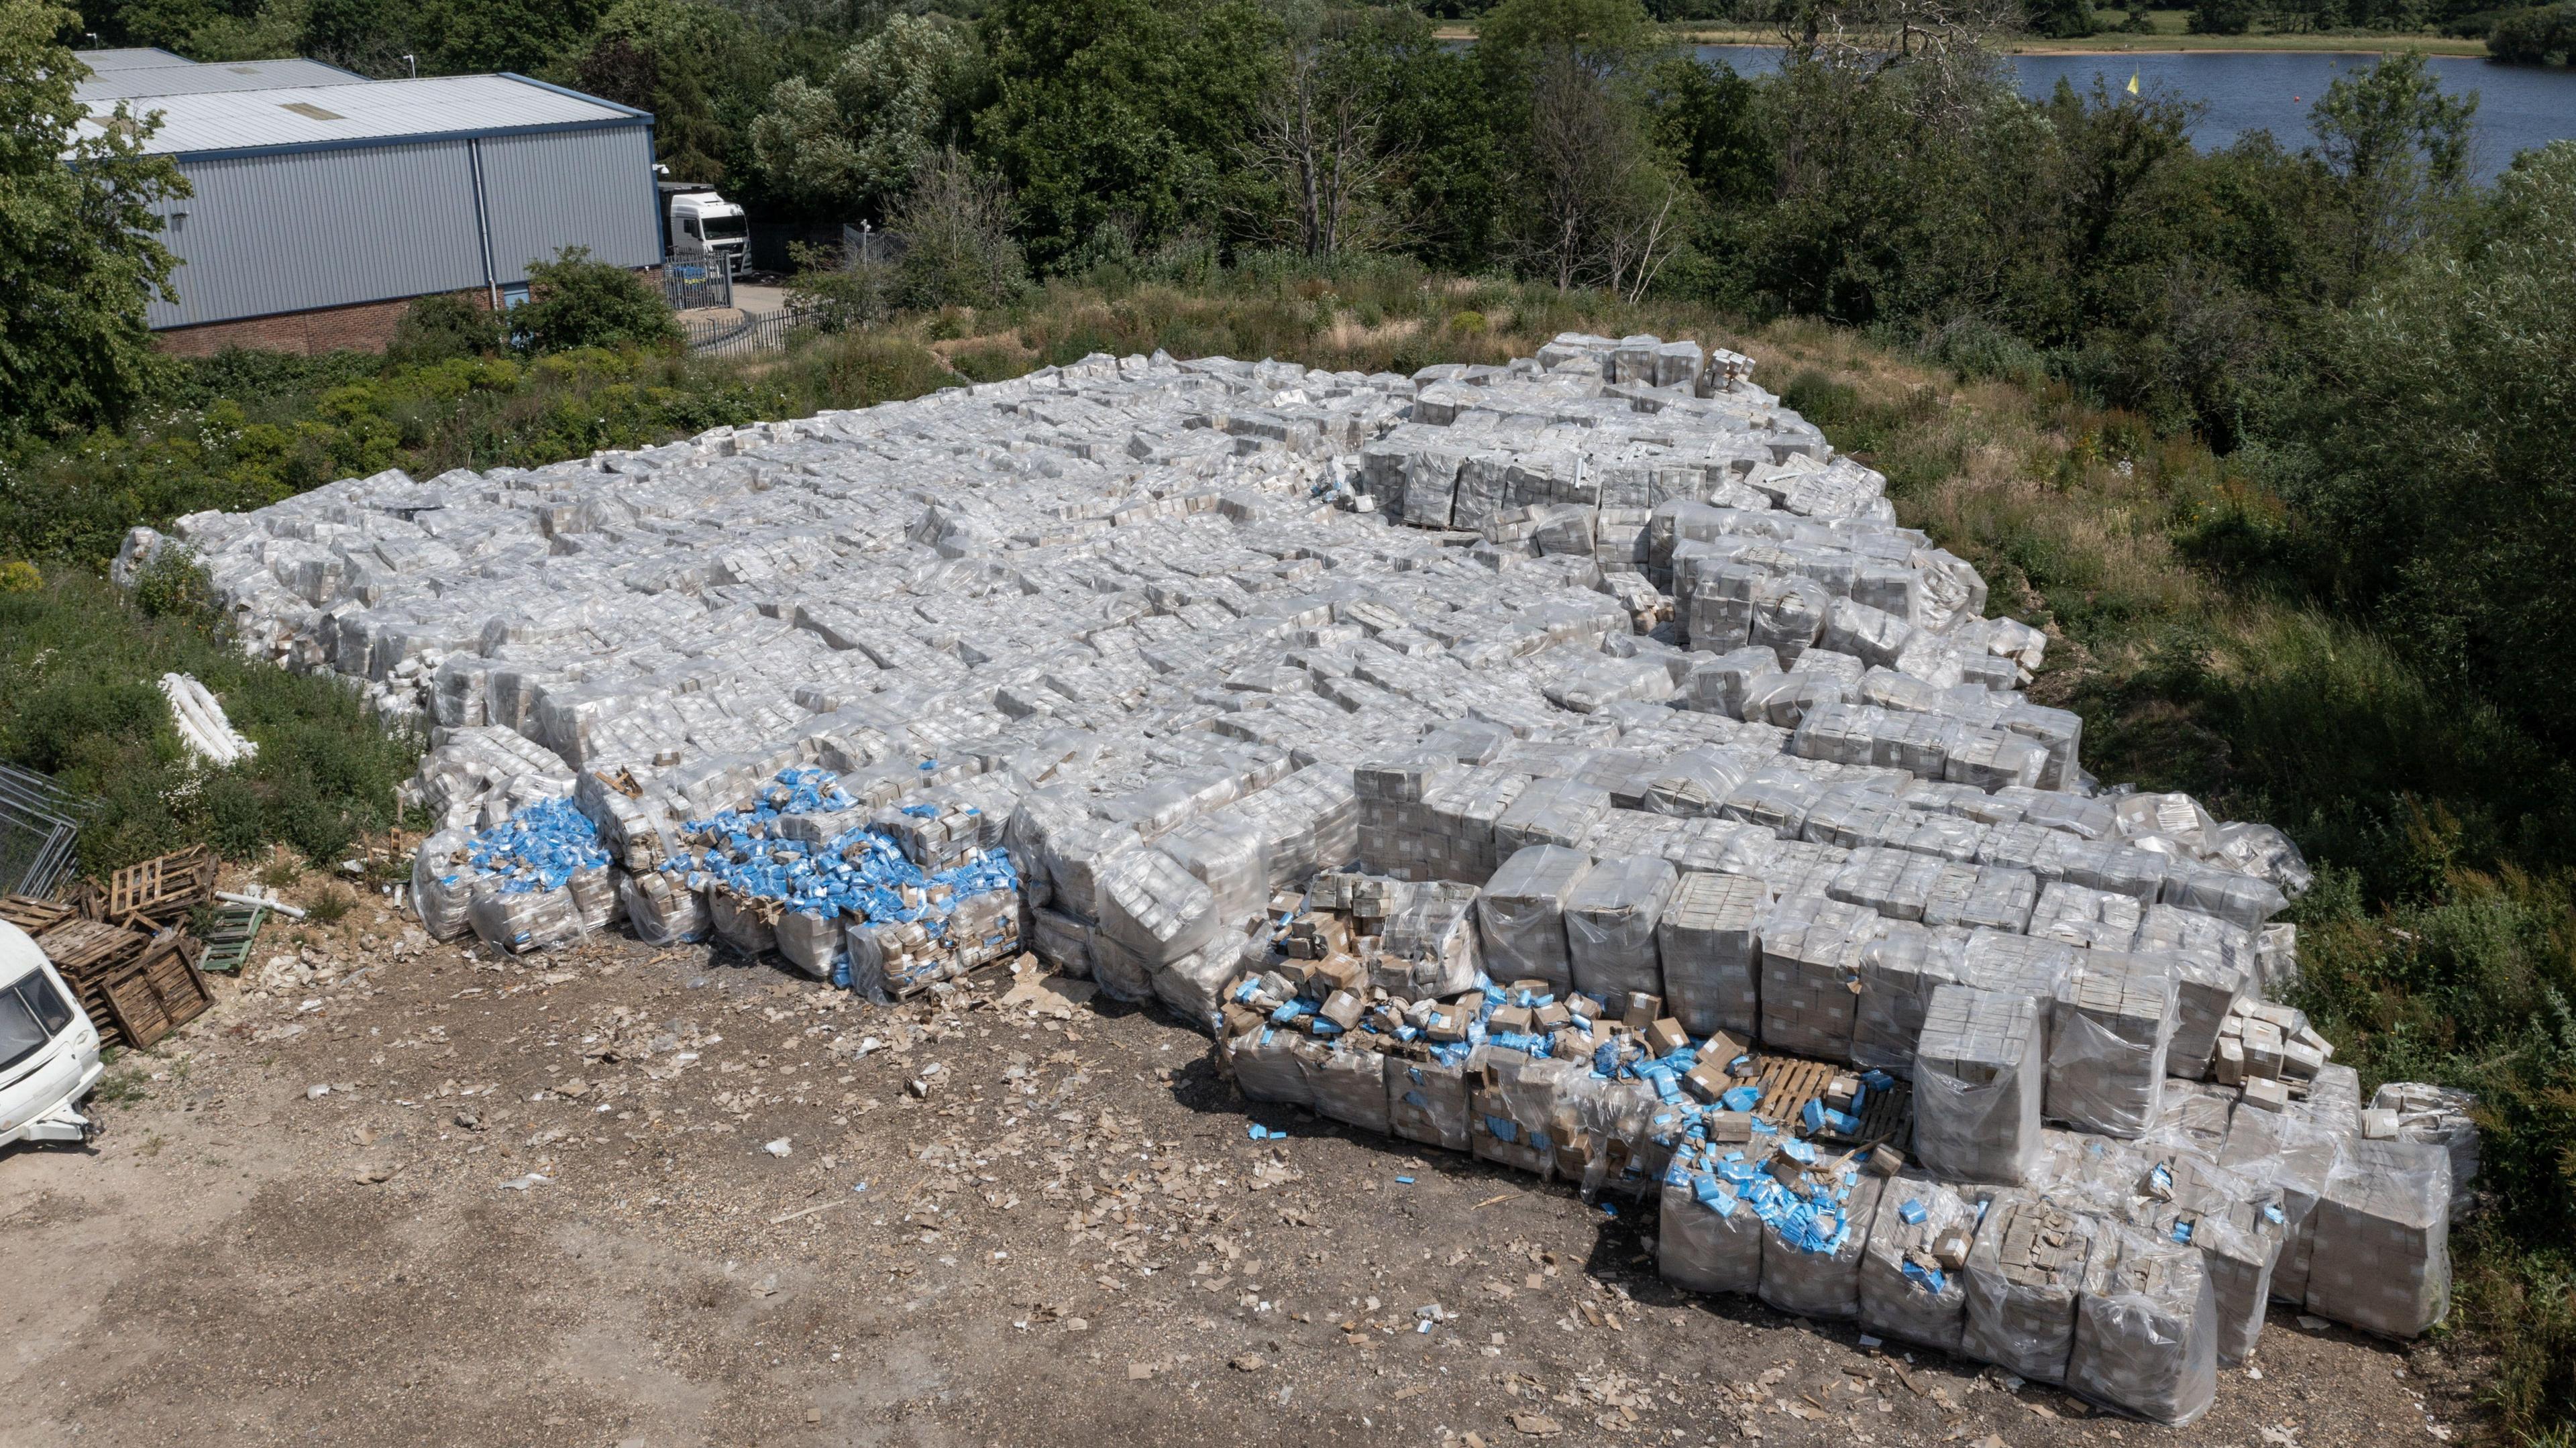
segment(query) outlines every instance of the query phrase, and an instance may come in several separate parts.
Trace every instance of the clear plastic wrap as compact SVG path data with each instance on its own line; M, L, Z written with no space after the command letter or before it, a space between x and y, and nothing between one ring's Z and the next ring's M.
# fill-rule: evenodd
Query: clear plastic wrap
M1227 1056L1238 1088L1251 1100L1295 1105L1312 1109L1315 1097L1295 1048L1306 1037L1265 1023L1232 1038Z
M2273 1298L2295 1304L2304 1302L2309 1286L2317 1206L2343 1154L2347 1139L2333 1130L2289 1114L2240 1107L2232 1116L2220 1166L2248 1179L2278 1189L2284 1219L2282 1244L2270 1282Z
M774 924L779 909L777 901L745 897L723 887L707 891L710 921L717 939L729 948L746 957L756 957L776 948L777 940Z
M2480 1135L2474 1116L2477 1099L2471 1092L2426 1083L2391 1082L2381 1085L2370 1100L2371 1109L2394 1113L2397 1139L2442 1145L2451 1159L2453 1185L2452 1198L2455 1218L2466 1204L2480 1168Z
M1965 933L1898 924L1861 950L1856 973L1859 989L1855 1002L1850 1060L1854 1065L1911 1077L1928 1005L1936 988L1957 982L1957 969L1965 947Z
M1942 984L1930 995L1914 1061L1914 1153L1923 1167L1936 1175L1963 1181L2020 1184L2031 1181L2040 1146L2044 1066L2039 1005L2029 997Z
M790 908L779 915L773 928L779 954L805 973L819 979L830 980L843 949L844 925L838 916Z
M1963 1346L1969 1356L1991 1362L2026 1379L2063 1384L2073 1345L2076 1308L2101 1228L2098 1222L2020 1191L2005 1191L1993 1199L1972 1245L1965 1272L1967 1312Z
M1577 990L1614 999L1632 991L1661 995L1663 990L1655 929L1677 883L1673 866L1656 855L1605 858L1583 877L1567 900L1564 917L1574 986Z
M2309 1312L2391 1338L2412 1339L2440 1322L2448 1311L2451 1277L2447 1242L2451 1200L2451 1165L2445 1149L2429 1142L2357 1139L2349 1141L2316 1206L2313 1250L2305 1300Z
M1149 967L1172 962L1201 948L1216 935L1219 924L1215 894L1180 862L1156 847L1120 853L1104 869L1099 880L1100 930Z
M1921 1172L1909 1169L1888 1180L1880 1196L1859 1267L1859 1317L1864 1331L1956 1354L1960 1353L1965 1323L1965 1282L1962 1261L1945 1269L1938 1255L1951 1240L1972 1240L1978 1222L1979 1202Z
M2051 1015L2045 1112L2050 1119L2122 1139L2142 1136L2157 1123L2168 1051L2177 1018L2177 984L2172 960L2156 956L2089 950L2060 983Z
M1608 790L1573 778L1542 778L1531 781L1503 810L1492 826L1496 855L1507 860L1521 850L1541 846L1576 847L1587 839L1604 814L1612 807Z
M1544 1176L1552 1174L1553 1152L1549 1131L1558 1119L1558 1090L1562 1080L1579 1066L1493 1046L1479 1046L1469 1061L1471 1149L1477 1157Z
M1031 911L1032 949L1043 959L1064 973L1080 979L1090 979L1094 972L1093 952L1096 928L1090 921L1052 909L1040 907Z
M1394 1136L1462 1152L1470 1149L1468 1075L1463 1062L1443 1062L1435 1059L1411 1060L1390 1054L1382 1057L1389 1125Z
M1150 972L1154 995L1176 1016L1196 1028L1214 1035L1217 1029L1225 988L1239 973L1240 942L1222 936L1205 947Z
M1265 911L1269 895L1269 870L1260 833L1239 819L1216 814L1189 821L1156 841L1156 846L1209 888L1213 903L1214 918L1219 929L1240 929Z
M1389 1134L1389 1109L1382 1058L1375 1052L1350 1048L1326 1048L1301 1051L1299 1055L1318 1114L1379 1135Z
M1406 995L1410 998L1454 996L1472 988L1484 967L1477 906L1480 892L1476 886L1439 882L1416 889L1411 900L1385 921L1380 944L1386 955L1413 963Z
M1765 919L1762 929L1761 1039L1773 1049L1837 1061L1848 1059L1854 1018L1856 967L1861 949L1885 932L1885 922L1873 913L1816 895L1782 898Z
M1850 1164L1833 1173L1844 1180L1831 1189L1834 1200L1780 1221L1766 1220L1762 1238L1761 1299L1780 1311L1811 1318L1848 1319L1858 1316L1862 1257L1886 1179Z
M1657 925L1657 940L1667 1011L1696 1039L1722 1032L1750 1040L1759 1029L1760 928L1771 901L1762 882L1739 876L1684 871Z
M430 835L416 851L412 880L411 899L426 932L435 940L451 940L466 934L472 927L468 909L477 886L493 882L493 878L469 864L464 854L473 832L463 829L448 829Z
M1697 1292L1754 1294L1762 1283L1764 1224L1756 1211L1711 1174L1667 1171L1661 1193L1657 1245L1658 1272L1666 1281Z
M486 943L513 954L554 949L577 940L588 931L569 885L550 890L535 890L514 894L491 887L474 893L467 912L475 935Z
M1476 904L1487 973L1496 980L1539 979L1560 993L1572 990L1573 978L1564 921L1565 906L1594 866L1590 856L1579 850L1555 846L1533 846L1514 853L1492 877Z
M2137 1230L2121 1228L2107 1232L2095 1251L2078 1305L2066 1386L2089 1400L2170 1426L2195 1421L2215 1400L2217 1360L2217 1313L2212 1289L2198 1252Z
M649 871L628 876L621 884L626 916L642 942L658 947L705 941L713 932L705 900L699 891L690 890L663 871Z
M1144 958L1104 931L1096 931L1092 943L1093 977L1102 991L1114 999L1131 1002L1140 1002L1153 998L1152 967Z

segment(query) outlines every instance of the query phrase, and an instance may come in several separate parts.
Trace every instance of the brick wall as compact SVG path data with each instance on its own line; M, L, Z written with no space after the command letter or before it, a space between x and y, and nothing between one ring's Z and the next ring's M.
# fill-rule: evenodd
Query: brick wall
M382 353L410 300L402 299L161 330L154 335L160 351L177 356L204 357L232 347L310 355L345 349ZM485 293L479 290L459 294L480 304L485 301Z

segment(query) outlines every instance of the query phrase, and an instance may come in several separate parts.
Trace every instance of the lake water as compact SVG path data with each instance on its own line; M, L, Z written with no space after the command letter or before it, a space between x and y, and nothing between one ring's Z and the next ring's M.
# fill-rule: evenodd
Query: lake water
M2310 142L2307 113L2335 77L2376 64L2373 54L2302 52L2165 52L2011 56L2023 93L2045 97L2062 77L2086 92L2097 75L2116 91L2136 73L2142 90L2202 101L2208 108L2191 136L2202 148L2223 148L2244 132L2264 129L2293 150ZM2494 177L2521 150L2576 136L2576 71L2502 66L2474 57L2428 56L2429 67L2446 92L2478 95L2476 165L2481 179ZM1743 74L1767 73L1778 67L1778 49L1752 46L1700 46L1702 59L1722 59Z

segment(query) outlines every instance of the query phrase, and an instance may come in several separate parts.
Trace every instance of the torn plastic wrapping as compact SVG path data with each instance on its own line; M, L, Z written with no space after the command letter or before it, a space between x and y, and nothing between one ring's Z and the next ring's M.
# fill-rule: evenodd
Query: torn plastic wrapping
M416 850L410 895L425 930L434 940L453 940L471 930L469 907L477 885L497 882L494 878L464 862L463 855L472 833L463 829L448 829L433 834Z
M1836 1174L1848 1179L1834 1190L1834 1202L1813 1204L1813 1236L1805 1241L1791 1240L1790 1232L1810 1225L1799 1217L1764 1223L1760 1298L1778 1310L1801 1316L1843 1320L1859 1315L1861 1259L1886 1179L1849 1164ZM1831 1230L1822 1226L1830 1218Z
M1696 1039L1723 1032L1747 1041L1759 1033L1760 928L1770 903L1767 889L1760 881L1740 876L1691 871L1682 873L1657 925L1657 942L1667 1011Z
M2031 1181L2041 1141L2044 1064L2039 1008L2032 998L1948 985L1937 987L1926 1006L1926 1025L1914 1064L1914 1151L1919 1162L1932 1173L1956 1180L2020 1185Z
M2216 1309L2212 1288L2197 1251L2132 1229L2114 1228L2098 1243L2076 1311L2075 1334L2065 1383L2080 1396L2167 1425L2182 1425L2196 1420L2215 1399L2217 1361Z
M1663 990L1655 930L1678 879L1672 865L1659 857L1639 855L1604 859L1582 878L1568 898L1564 916L1574 985L1577 990L1614 999L1632 991L1660 995Z
M2090 950L2060 983L2050 1020L2045 1112L2050 1119L2111 1137L2141 1137L2156 1124L2162 1099L2166 1061L2177 1017L2177 984L2172 960L2155 956Z
M1468 1077L1463 1061L1411 1060L1388 1054L1382 1058L1390 1130L1400 1138L1462 1152L1470 1150Z
M2442 1145L2452 1163L2452 1200L2454 1221L2466 1210L2480 1167L2480 1134L2473 1115L2478 1100L2472 1092L2425 1083L2391 1082L2381 1085L2370 1100L2371 1109L2395 1113L2397 1139Z
M643 943L658 947L703 942L712 936L712 926L702 893L682 887L659 870L627 875L619 884L627 919Z
M1312 1109L1315 1099L1295 1047L1306 1038L1296 1033L1277 1029L1265 1023L1231 1039L1227 1057L1238 1088L1251 1100L1295 1105Z
M1762 1281L1764 1223L1756 1212L1711 1175L1667 1172L1662 1182L1656 1256L1660 1276L1677 1285L1697 1292L1755 1294Z
M1865 1331L1955 1354L1961 1351L1965 1320L1964 1271L1945 1269L1935 1255L1945 1238L1958 1233L1973 1238L1980 1212L1979 1202L1919 1171L1908 1169L1887 1180L1869 1229L1859 1270L1859 1317Z
M1972 1245L1966 1269L1967 1316L1962 1345L1969 1356L1991 1362L2028 1380L2063 1384L2073 1345L2076 1306L2100 1224L2021 1191L2007 1190L1994 1197Z
M756 957L776 947L777 939L773 922L778 910L777 902L737 894L730 889L715 887L706 891L711 926L718 940L737 953L749 957Z
M1471 1150L1479 1157L1545 1177L1553 1172L1553 1154L1549 1132L1556 1119L1560 1084L1571 1071L1584 1068L1564 1061L1530 1057L1519 1051L1488 1045L1475 1048L1469 1063Z
M1485 967L1477 917L1478 887L1439 881L1414 890L1412 899L1384 923L1380 948L1390 956L1413 963L1409 999L1455 996L1472 988Z

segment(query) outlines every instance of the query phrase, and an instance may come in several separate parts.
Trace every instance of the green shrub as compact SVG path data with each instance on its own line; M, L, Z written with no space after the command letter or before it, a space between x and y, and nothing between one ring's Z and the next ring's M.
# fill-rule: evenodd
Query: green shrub
M388 364L415 365L498 355L507 344L499 318L468 296L441 293L413 300L397 323L386 352Z
M531 261L529 274L530 300L510 313L509 320L525 351L538 355L590 348L673 351L682 341L679 327L664 297L641 277L618 266L591 260L587 247L565 247L550 261Z

